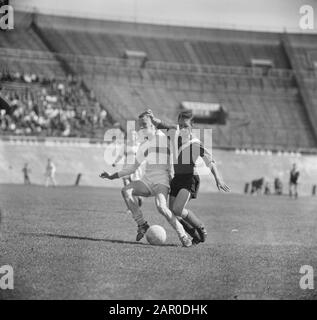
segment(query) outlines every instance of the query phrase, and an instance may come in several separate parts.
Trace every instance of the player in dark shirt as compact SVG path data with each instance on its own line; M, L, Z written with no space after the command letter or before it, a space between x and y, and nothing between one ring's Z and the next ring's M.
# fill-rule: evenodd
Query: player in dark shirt
M150 110L146 111L151 115L153 122L159 130L168 130L168 134L171 144L171 149L173 152L173 158L174 176L171 182L170 199L170 207L174 213L179 219L188 233L193 237L193 243L205 242L207 233L203 223L200 220L192 211L186 208L188 201L197 197L200 183L200 179L196 169L196 162L200 156L204 161L207 167L209 167L216 181L218 189L227 192L231 189L227 186L221 179L212 156L203 145L200 140L192 136L192 119L193 117L191 112L183 112L179 114L177 125L169 125L154 117L153 112Z
M297 168L296 164L293 164L293 166L290 172L289 189L289 196L292 197L294 193L294 197L297 198L298 196L298 190L297 190L299 174L300 174Z
M24 184L31 184L30 177L29 179L29 174L31 171L28 166L28 163L25 163L23 169L22 169L24 180Z

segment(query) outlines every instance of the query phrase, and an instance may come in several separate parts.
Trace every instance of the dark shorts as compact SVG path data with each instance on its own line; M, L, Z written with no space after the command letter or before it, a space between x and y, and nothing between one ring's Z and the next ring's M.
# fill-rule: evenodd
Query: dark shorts
M194 175L190 174L191 175L182 174L184 175L176 175L172 180L170 186L171 187L170 194L171 196L176 197L179 192L181 189L185 189L189 191L191 195L191 199L195 199L197 196L200 184L200 179L198 175Z

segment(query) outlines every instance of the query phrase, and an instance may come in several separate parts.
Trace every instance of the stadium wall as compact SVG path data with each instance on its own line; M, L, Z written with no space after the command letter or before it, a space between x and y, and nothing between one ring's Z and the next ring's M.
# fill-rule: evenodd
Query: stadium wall
M57 168L56 178L59 185L74 186L78 173L83 174L79 185L106 187L122 187L121 180L107 181L102 180L98 176L104 169L112 173L115 169L106 164L103 158L104 152L108 145L86 139L45 138L47 139L7 137L0 140L0 183L13 184L19 184L23 183L22 167L27 161L32 171L30 175L31 182L35 184L44 184L44 175L47 158L52 158ZM317 184L317 154L305 155L286 153L254 152L242 150L226 150L214 149L213 155L224 178L234 193L242 193L246 182L263 177L272 183L274 178L278 177L282 180L284 187L284 193L288 192L288 183L289 171L292 163L297 163L301 174L300 179L300 195L311 195L312 184ZM201 160L198 168L201 175L201 192L216 191L215 185Z

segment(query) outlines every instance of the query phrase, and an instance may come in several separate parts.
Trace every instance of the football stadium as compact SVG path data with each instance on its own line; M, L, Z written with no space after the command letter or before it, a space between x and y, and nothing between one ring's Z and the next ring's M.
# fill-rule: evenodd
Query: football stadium
M136 0L78 1L27 0L0 2L0 71L0 282L0 299L79 299L178 300L197 299L254 300L315 299L314 279L309 277L309 271L317 267L317 28L317 6L315 1L257 0L257 5L247 1L155 1ZM162 152L171 160L175 155L169 147L173 140L169 135L173 127L177 137L178 157L187 148L199 147L196 158L185 164L150 162ZM127 166L128 148L136 158ZM151 134L159 139L159 145L152 146ZM151 240L150 231L153 225L162 226L153 231ZM129 148L130 139L135 144ZM149 142L150 148L142 149Z

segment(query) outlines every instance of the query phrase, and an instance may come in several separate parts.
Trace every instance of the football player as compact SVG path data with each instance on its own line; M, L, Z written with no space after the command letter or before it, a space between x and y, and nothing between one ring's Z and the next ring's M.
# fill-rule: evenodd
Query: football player
M117 179L131 174L137 170L144 161L145 163L145 172L141 180L133 181L122 189L122 194L128 207L131 211L134 219L138 226L136 241L141 240L149 227L148 223L144 219L142 211L131 195L135 196L150 197L154 197L156 206L158 210L167 220L176 232L183 246L188 247L192 246L192 241L187 235L182 225L169 208L167 201L170 187L171 169L170 152L166 135L156 128L152 122L151 118L147 113L142 113L138 119L140 130L144 138L137 152L135 164L111 175L104 171L99 177L106 179Z
M205 164L210 170L215 180L218 189L226 192L230 191L229 187L225 184L220 175L215 162L208 150L204 146L201 141L192 135L193 121L193 116L191 111L185 111L180 113L178 117L178 125L170 125L165 123L159 119L154 117L153 113L150 109L146 111L150 116L155 126L159 129L163 129L168 130L168 134L173 152L174 176L171 182L169 207L180 220L188 234L193 237L193 243L197 244L206 240L207 234L206 228L200 219L190 210L186 207L190 199L195 199L198 193L200 182L200 178L197 172L196 165L198 157L202 158Z

